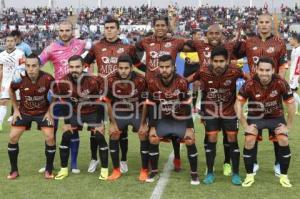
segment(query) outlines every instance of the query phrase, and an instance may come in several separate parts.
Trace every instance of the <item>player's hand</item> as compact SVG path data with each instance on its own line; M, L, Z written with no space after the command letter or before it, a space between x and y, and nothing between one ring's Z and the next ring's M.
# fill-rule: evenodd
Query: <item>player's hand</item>
M45 120L47 121L49 126L54 125L53 119L50 113L51 112L47 112L44 116L42 121L46 121Z
M149 130L148 125L146 124L142 124L139 129L138 132L138 133L143 134L147 133Z
M278 134L288 134L289 130L286 125L285 125L281 123L280 123L276 129L275 128L275 133Z
M121 133L116 124L111 123L110 126L109 130L110 134L117 132Z
M15 123L19 118L21 121L22 117L21 114L19 110L15 110L14 109L13 116L12 124L16 124Z
M153 136L157 136L156 129L153 127L151 127L149 133L149 137Z

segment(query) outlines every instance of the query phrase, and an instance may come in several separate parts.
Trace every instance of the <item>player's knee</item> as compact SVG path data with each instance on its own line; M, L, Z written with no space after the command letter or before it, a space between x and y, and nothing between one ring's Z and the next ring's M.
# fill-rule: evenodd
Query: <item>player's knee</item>
M119 140L120 138L120 132L114 132L110 134L110 139L113 140Z
M19 140L18 136L15 135L11 135L10 133L9 137L9 141L11 144L15 144L18 143Z
M139 139L142 141L144 141L148 139L148 134L145 132L141 132L143 133L138 133Z
M155 145L159 144L160 139L159 138L157 135L150 135L149 138L150 143Z
M255 145L255 143L257 139L257 134L246 133L245 136L245 148L248 149L252 149Z
M55 133L50 133L52 134L47 134L45 140L48 145L53 145L55 143L54 134Z
M231 134L227 134L227 138L228 142L236 142L237 140L237 133L229 133Z
M185 144L189 146L190 145L196 144L195 143L195 138L193 137L188 136L184 138Z
M288 146L289 142L288 141L288 136L286 135L281 134L277 134L276 137L279 145L282 146Z
M72 129L70 125L65 125L62 127L63 131L63 132L72 131Z
M218 137L217 136L217 132L212 132L214 133L210 132L208 134L207 132L207 137L208 141L213 143L217 142Z

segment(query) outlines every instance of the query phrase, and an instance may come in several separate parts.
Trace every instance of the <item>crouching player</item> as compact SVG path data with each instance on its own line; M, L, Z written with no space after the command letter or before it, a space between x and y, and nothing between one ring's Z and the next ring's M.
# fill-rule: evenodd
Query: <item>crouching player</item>
M258 62L255 76L244 84L240 90L238 95L238 99L236 103L236 111L241 123L245 130L245 144L243 154L245 166L247 174L246 178L242 184L243 187L250 187L254 182L254 178L253 167L257 156L257 152L255 149L255 143L257 139L261 139L262 129L268 129L270 140L276 144L278 149L275 154L279 161L281 174L280 177L280 184L284 187L292 187L287 175L291 157L291 153L288 138L288 133L291 128L295 112L295 107L293 93L288 84L285 80L274 74L275 70L275 65L273 60L267 57L261 57ZM244 116L242 108L244 104L248 99L248 112L247 121ZM284 117L284 111L282 101L284 101L286 105L288 114L287 123Z
M176 74L174 61L170 55L164 55L159 58L159 74L151 78L149 78L148 83L149 101L154 104L149 105L149 128L150 126L149 137L150 142L149 151L149 156L151 164L151 171L147 178L146 182L154 182L158 177L159 143L161 138L167 138L171 136L174 136L184 141L186 145L188 158L190 163L191 173L191 184L196 185L200 184L197 172L197 159L198 153L196 148L193 121L191 115L191 108L192 98L189 96L187 82L184 78Z
M119 158L119 142L121 134L129 125L133 125L133 132L137 132L140 140L140 151L142 166L140 171L139 180L143 182L147 179L148 171L148 151L149 143L147 131L147 126L145 121L146 109L147 106L143 103L146 98L145 94L147 85L144 77L134 72L132 61L129 55L122 55L118 58L117 71L108 76L108 93L107 97L108 105L108 112L110 119L110 138L109 143L110 153L114 169L108 180L115 180L121 177Z
M68 102L73 107L73 111L71 117L65 119L65 124L63 128L63 133L61 143L59 147L60 149L61 169L55 179L57 180L61 180L68 176L68 162L70 150L70 146L73 132L76 133L81 130L84 123L86 123L89 131L95 135L96 142L99 146L99 153L102 167L99 179L106 180L108 176L108 147L104 135L104 127L103 123L104 113L103 108L101 111L99 107L103 107L101 103L96 100L100 98L100 94L104 92L102 89L103 87L103 82L97 81L96 77L89 76L83 72L83 59L78 55L71 56L68 61L69 65L69 73L59 82L54 90L55 96L59 96L62 100Z
M46 160L46 168L44 173L45 179L53 179L54 177L52 171L56 148L55 144L54 135L53 120L50 113L50 104L47 99L48 93L55 79L50 75L44 72L40 71L40 61L37 55L32 54L27 57L25 68L26 72L25 76L22 76L20 82L12 82L10 88L10 94L14 111L12 125L9 137L8 151L11 167L11 171L7 177L8 180L16 179L19 175L17 161L18 161L19 147L18 142L23 132L30 129L33 121L37 123L39 129L44 133L46 144L45 150ZM20 96L21 98L19 107L17 104L15 91L20 89Z

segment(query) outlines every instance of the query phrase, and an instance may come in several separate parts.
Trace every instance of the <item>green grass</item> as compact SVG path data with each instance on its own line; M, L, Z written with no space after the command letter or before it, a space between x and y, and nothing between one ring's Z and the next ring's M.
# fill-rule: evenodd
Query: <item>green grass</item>
M85 131L80 133L81 140L79 157L78 162L82 172L78 175L72 174L63 181L48 181L43 179L43 175L37 172L40 167L44 165L45 160L44 153L44 143L42 134L36 130L36 126L33 125L32 131L25 132L19 143L20 143L19 165L20 177L14 181L10 181L6 180L6 176L10 169L7 148L8 137L10 126L5 122L4 130L0 135L0 198L38 198L106 198L149 198L156 184L141 184L137 179L140 167L139 146L137 135L129 132L129 151L128 155L129 167L129 172L116 182L105 182L98 180L99 174L99 170L93 174L87 174L87 170L90 159L89 140L89 133ZM289 172L290 179L294 186L293 188L287 189L280 186L278 178L274 176L272 169L274 161L273 144L268 141L266 133L264 133L264 140L259 146L258 160L261 168L256 177L256 183L251 188L245 188L233 186L230 182L230 178L222 175L223 148L221 143L222 137L220 134L215 166L216 174L216 182L209 186L202 184L198 186L190 186L189 167L186 156L186 150L183 145L181 155L183 162L183 171L179 173L172 172L169 181L162 198L196 198L249 198L284 198L291 199L300 197L300 175L299 171L300 159L300 136L298 133L300 129L299 123L300 117L296 117L296 120L290 134L290 142L292 153L293 154ZM205 159L203 145L204 130L202 126L196 121L197 145L199 153L199 173L202 181L205 168ZM161 152L159 169L162 171L170 153L172 151L171 144L161 144L160 151ZM58 149L55 160L55 166L58 170L60 163ZM242 177L245 177L245 172L242 157L240 168ZM243 146L243 135L240 131L239 138L241 149ZM61 139L61 131L58 131L58 139L57 146ZM45 68L49 72L49 66Z

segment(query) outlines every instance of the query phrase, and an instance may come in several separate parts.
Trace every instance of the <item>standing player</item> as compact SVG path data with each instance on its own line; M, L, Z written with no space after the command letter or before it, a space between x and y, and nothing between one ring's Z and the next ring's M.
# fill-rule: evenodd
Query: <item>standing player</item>
M159 58L159 75L149 78L148 83L149 99L155 104L150 107L150 118L149 125L150 129L149 136L150 143L149 150L149 156L151 164L151 171L146 182L153 182L157 179L158 175L159 146L160 138L164 138L173 137L181 139L185 142L187 149L187 153L191 170L191 185L197 185L200 183L197 171L197 160L198 154L195 142L194 128L191 113L191 107L192 99L189 95L187 81L182 77L176 74L175 69L175 65L171 55L164 55Z
M59 25L58 33L59 39L51 44L43 50L40 56L41 61L43 66L48 60L53 64L54 68L54 76L56 81L60 80L63 77L68 73L68 60L71 56L76 55L80 55L84 52L85 48L88 48L88 44L85 41L77 39L73 37L73 26L71 22L67 21L62 21ZM77 159L79 147L79 136L77 133L73 133L71 143L71 167L73 173L80 173L77 164ZM67 107L60 104L56 104L53 108L55 135L58 127L58 117L67 116L69 111ZM91 149L92 156L96 156L97 152L97 146L94 137L91 137ZM40 172L44 172L44 167L38 171Z
M203 98L202 96L201 105L203 114L202 117L205 128L206 138L207 139L205 148L207 169L207 173L203 183L208 184L212 184L215 180L215 176L213 170L216 153L216 145L218 138L218 132L222 130L228 136L226 136L230 151L230 156L232 163L232 183L235 185L241 185L241 179L239 175L239 164L240 154L237 137L238 131L238 121L234 109L234 105L236 98L236 81L243 76L243 72L235 66L229 65L229 54L225 47L215 47L211 53L210 64L206 66L202 66L200 70L192 76L191 80L201 80L201 87Z
M255 70L260 57L263 56L269 57L273 59L275 64L275 73L284 79L285 77L285 73L288 67L287 60L287 53L286 46L284 40L279 37L272 34L272 16L268 14L263 14L258 17L258 22L257 26L258 30L258 35L256 36L250 37L244 41L238 43L238 44L235 48L234 53L236 57L240 58L247 57L249 67L251 76L255 75ZM280 167L277 155L278 147L278 143L274 142L275 159L275 163L274 168L275 175L280 175ZM259 165L255 163L254 172L255 172L259 169ZM257 151L257 142L255 148Z
M62 78L62 81L57 83L57 86L54 92L56 96L60 97L64 101L70 104L73 108L71 118L65 118L65 124L63 128L63 133L60 148L61 169L55 179L57 180L61 180L68 176L68 162L70 150L70 146L73 133L77 133L81 130L84 123L86 123L90 132L94 135L96 141L99 146L99 154L101 161L101 166L102 166L99 179L106 180L108 176L108 147L104 135L104 128L103 123L104 115L104 111L99 109L101 103L96 101L104 91L103 83L97 81L95 77L86 75L83 71L83 59L78 54L73 56L68 59L69 67L69 72L66 76Z
M300 68L300 34L293 33L289 41L293 49L291 53L291 65L290 69L289 82L290 86L294 93L294 97L296 106L296 114L299 115L300 115L300 114L298 111L298 107L300 103L300 98L297 92L299 85L298 80L299 82Z
M124 43L119 37L120 29L119 21L114 19L107 19L104 24L104 38L94 44L85 58L85 64L88 66L96 60L97 65L98 69L98 76L104 78L116 71L118 58L121 55L125 53L131 56L134 66L139 67L146 67L141 63L136 54L134 46L129 45ZM126 173L128 170L127 162L128 140L128 132L127 134L128 129L124 128L120 138L120 145L122 157L121 156L120 168L122 173Z
M24 54L21 50L17 49L16 48L16 42L14 36L10 34L6 37L5 41L6 47L5 51L1 52L0 55L0 131L4 130L3 129L3 122L7 112L7 107L9 100L9 93L10 85L15 69L24 64L25 59Z
M287 173L289 166L291 157L291 153L288 140L288 133L292 126L295 110L293 93L286 81L275 74L276 69L276 65L272 59L267 57L260 57L257 66L256 73L252 79L247 81L242 87L239 92L236 104L236 109L238 117L245 131L245 144L243 153L246 171L247 171L247 175L242 185L245 187L250 187L254 182L254 174L253 169L257 154L255 147L256 140L261 138L263 129L269 129L269 139L278 143L278 150L276 155L280 165L280 184L284 187L290 187L292 186L288 178ZM244 116L243 109L243 105L248 99L248 114L247 121ZM287 121L285 120L282 102L283 100L286 105L288 114Z
M139 177L139 181L146 181L148 174L148 154L149 142L147 132L145 129L146 124L145 120L146 110L146 105L144 105L144 100L146 100L146 81L143 76L133 72L132 61L129 55L121 55L118 59L117 71L107 77L108 85L108 112L110 119L110 140L109 144L110 152L114 169L108 180L117 180L121 175L119 159L119 145L120 133L123 133L124 129L127 129L129 124L133 126L133 132L137 132L140 140L140 151L142 166Z
M11 170L6 179L16 179L19 175L18 167L17 163L18 161L19 147L18 143L20 138L24 131L29 130L33 121L37 123L39 129L44 133L46 145L45 149L46 161L46 170L44 174L46 179L53 179L54 177L52 171L56 148L55 144L54 135L53 120L50 113L50 105L47 99L48 93L54 81L52 76L44 72L40 71L40 62L38 56L32 54L27 57L25 67L26 71L26 75L22 77L19 83L12 82L10 86L10 91L11 99L14 110L12 125L9 137L8 152L11 166ZM20 97L21 95L20 105L17 104L15 90L20 90Z
M23 51L26 57L30 55L32 52L32 51L29 45L22 40L22 35L20 31L19 30L15 30L10 33L15 37L17 48Z
M146 74L146 80L154 76L159 73L159 67L158 63L159 58L163 55L171 55L173 60L175 60L178 53L183 49L185 42L183 39L179 39L172 37L167 36L169 28L169 22L168 17L163 16L159 16L154 19L154 34L150 36L143 39L136 44L136 49L139 51L144 51L146 55L146 67L147 65ZM174 158L173 162L175 171L180 171L181 167L180 154L180 143L176 140L172 140L174 151Z

